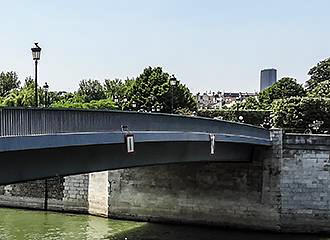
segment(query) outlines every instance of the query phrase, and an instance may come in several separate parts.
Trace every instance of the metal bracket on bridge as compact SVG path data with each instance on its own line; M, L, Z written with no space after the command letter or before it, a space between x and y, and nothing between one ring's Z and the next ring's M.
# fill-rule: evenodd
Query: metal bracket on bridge
M213 155L215 154L215 134L210 134L210 141L211 145L210 154Z
M130 153L134 153L134 134L130 133L127 126L122 125L121 128L122 132L124 133L126 146L127 146L127 152Z

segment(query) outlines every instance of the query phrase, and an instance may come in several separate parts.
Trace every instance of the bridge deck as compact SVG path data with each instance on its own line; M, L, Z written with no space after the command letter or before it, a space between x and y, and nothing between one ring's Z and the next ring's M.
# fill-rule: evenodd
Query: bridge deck
M270 147L271 143L268 130L244 124L194 117L187 117L163 114L151 114L128 112L102 111L87 111L32 109L0 109L0 161L2 166L0 173L0 184L5 184L62 175L67 175L123 168L163 164L190 162L247 162L253 159L256 147ZM126 133L134 134L135 146L135 153L127 153L125 138ZM210 153L211 145L210 134L215 135L215 154ZM123 125L128 127L125 131L120 130Z

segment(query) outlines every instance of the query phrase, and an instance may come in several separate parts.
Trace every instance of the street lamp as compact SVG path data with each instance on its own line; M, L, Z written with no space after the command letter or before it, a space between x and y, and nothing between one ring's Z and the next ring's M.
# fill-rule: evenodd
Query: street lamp
M174 105L174 96L173 89L177 82L177 80L175 76L173 74L171 78L170 77L171 92L171 113L173 113Z
M46 81L43 87L45 94L45 107L48 107L48 91L49 87Z
M244 122L244 117L240 115L238 119L239 119L240 122Z
M38 60L40 60L41 49L38 45L38 43L34 43L35 45L35 47L33 48L31 48L33 59L35 62L35 107L38 107L38 92L37 75L37 70Z
M132 105L133 110L135 110L137 105L136 104L135 100L134 102L133 100Z

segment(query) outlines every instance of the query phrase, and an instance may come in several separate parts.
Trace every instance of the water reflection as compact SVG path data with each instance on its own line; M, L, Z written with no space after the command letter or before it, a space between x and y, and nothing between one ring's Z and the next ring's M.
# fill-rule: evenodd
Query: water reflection
M125 238L129 240L211 240L270 240L330 240L330 237L313 235L295 235L253 232L229 231L220 230L215 228L204 228L189 226L155 224L136 222L112 220L91 216L55 213L49 212L32 211L8 209L0 209L0 239L16 240L61 239L80 239L85 240L95 239L124 240Z
M49 212L6 209L0 209L0 239L15 239L34 240L41 239L50 240L82 239L80 240L89 239L110 239L120 232L133 230L131 229L145 225L145 223L109 220L92 216L84 215L65 214Z

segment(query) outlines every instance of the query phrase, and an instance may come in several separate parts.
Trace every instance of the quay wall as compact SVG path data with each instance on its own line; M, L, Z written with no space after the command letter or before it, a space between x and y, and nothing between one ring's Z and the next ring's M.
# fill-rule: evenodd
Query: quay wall
M330 135L310 135L286 134L279 130L273 130L271 134L273 146L269 148L259 147L255 149L250 162L230 163L197 163L156 166L109 171L48 179L46 188L45 180L41 180L4 186L0 186L0 206L45 209L45 196L47 196L47 210L86 213L113 218L160 222L185 223L249 229L267 230L289 232L330 232Z

